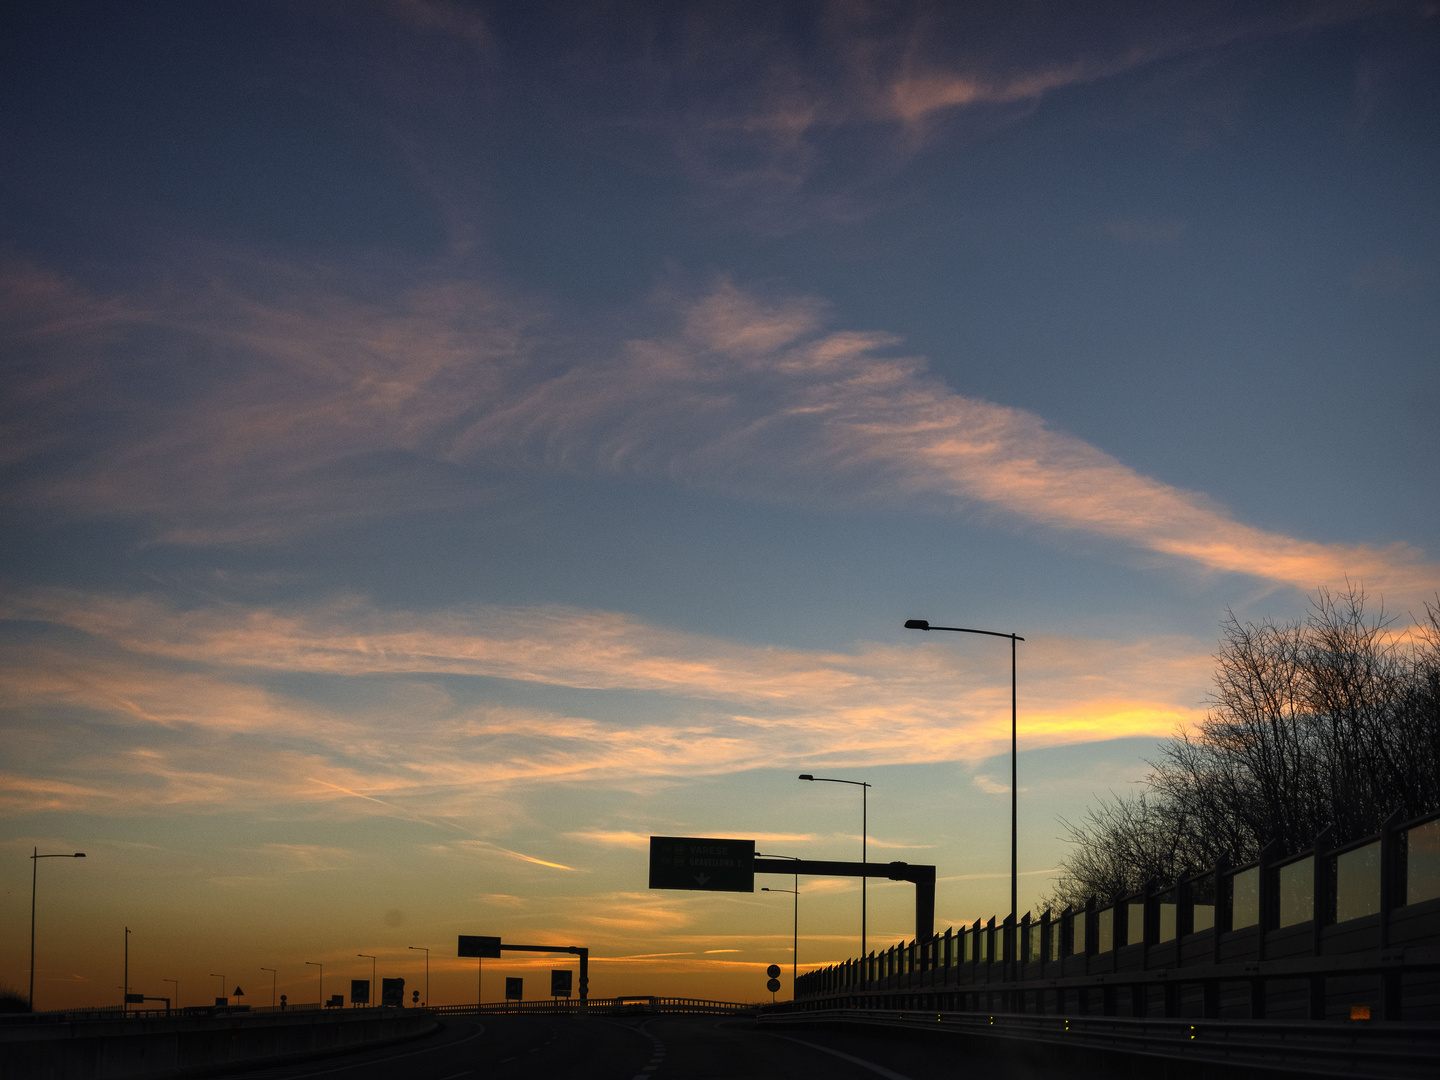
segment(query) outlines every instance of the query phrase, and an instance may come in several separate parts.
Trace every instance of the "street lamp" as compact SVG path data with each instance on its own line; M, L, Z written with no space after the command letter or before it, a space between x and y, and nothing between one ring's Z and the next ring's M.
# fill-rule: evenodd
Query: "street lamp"
M794 922L792 944L792 994L797 972L798 956L798 867L794 879L794 889L790 890L778 889L772 889L768 887L762 887L762 891L781 892L793 893L795 897L794 904ZM756 853L762 857L786 859L798 862L802 861L799 857L780 855L764 855Z
M228 982L223 974L210 973L210 976L219 978L221 983L220 988L225 998L225 1003L228 1004L228 992L225 991L225 987Z
M429 988L429 949L425 947L416 947L412 946L407 948L414 950L425 952L426 976L425 1004L428 1008Z
M864 869L868 861L867 852L868 822L868 789L871 785L865 782L841 779L816 777L810 774L800 774L798 779L815 782L833 782L862 787L862 946L861 953L862 957L866 955L867 879Z
M275 969L262 966L259 970L267 970L272 972L272 1009L274 1009L276 1001L276 985L278 978L278 974Z
M306 961L304 963L310 966L317 966L319 969L319 984L320 1006L323 1010L324 1005L323 984L323 963Z
M32 849L32 901L30 974L29 991L29 1007L33 1014L34 1010L35 933L36 911L36 897L38 878L38 858L60 857L81 858L86 857L85 853L61 854L48 854L42 855L38 853L38 846Z
M762 887L762 891L793 894L795 898L794 903L794 922L792 942L792 995L796 978L798 958L798 889L787 890L779 888Z
M368 958L372 959L372 973L371 988L367 1005L373 1005L375 1002L375 996L378 991L378 988L375 983L375 973L376 957L366 954L356 954L361 958ZM352 994L352 1008L354 1004Z
M1010 640L1012 648L1012 707L1011 848L1010 929L1007 935L1009 960L1014 960L1018 945L1017 898L1018 865L1017 852L1017 835L1018 801L1016 752L1017 740L1016 642L1026 640L1018 635L984 630L952 627L933 626L923 619L912 619L905 622L904 629L952 631L1005 638Z

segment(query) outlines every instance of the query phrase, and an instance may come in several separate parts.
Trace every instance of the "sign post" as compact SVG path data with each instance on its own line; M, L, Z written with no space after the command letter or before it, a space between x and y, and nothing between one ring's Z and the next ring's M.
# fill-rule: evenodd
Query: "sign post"
M550 973L551 979L551 998L558 998L563 997L567 999L571 996L572 984L572 972L568 969L552 969Z
M404 1008L404 978L386 978L381 980L381 1006L392 1008Z
M501 954L501 937L458 935L457 957L477 957L477 1012L481 1011L483 1000L483 957L499 958Z

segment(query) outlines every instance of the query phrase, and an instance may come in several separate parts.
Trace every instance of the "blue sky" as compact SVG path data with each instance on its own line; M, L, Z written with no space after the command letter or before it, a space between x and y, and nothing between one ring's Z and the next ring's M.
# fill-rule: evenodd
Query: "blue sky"
M0 338L4 350L1 843L12 857L0 904L22 926L31 847L88 851L86 863L43 864L39 1006L114 998L123 926L134 928L132 984L177 977L206 997L206 971L276 966L299 1001L319 959L341 979L368 952L412 978L416 944L434 948L434 1000L463 1000L474 977L450 946L457 932L572 940L596 950L595 991L749 998L790 951L786 898L647 893L644 844L650 833L751 836L776 854L855 857L860 821L851 790L796 783L803 770L872 780L871 855L938 865L940 926L1002 912L1007 896L1008 658L1003 641L902 631L906 617L1020 633L1021 909L1037 904L1063 849L1059 820L1142 777L1157 740L1203 717L1220 619L1300 616L1313 589L1359 582L1404 628L1437 589L1440 235L1436 86L1440 17L1436 4L470 4L452 0L365 3L51 4L5 15ZM802 881L800 964L842 959L858 947L858 891L850 881ZM910 933L907 886L871 890L871 943ZM29 956L20 933L0 941L0 980L23 986Z

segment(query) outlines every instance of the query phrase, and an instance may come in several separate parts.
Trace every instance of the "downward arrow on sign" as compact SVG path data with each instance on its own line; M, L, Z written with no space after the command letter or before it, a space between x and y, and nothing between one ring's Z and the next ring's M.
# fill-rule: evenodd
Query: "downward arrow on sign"
M693 875L695 881L703 886L705 884L710 880L709 876L702 873Z

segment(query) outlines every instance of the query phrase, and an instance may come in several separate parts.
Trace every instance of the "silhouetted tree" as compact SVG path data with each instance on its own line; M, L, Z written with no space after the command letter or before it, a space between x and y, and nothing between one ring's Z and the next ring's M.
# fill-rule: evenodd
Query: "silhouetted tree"
M1234 864L1252 860L1266 843L1278 839L1287 852L1303 849L1328 827L1338 842L1374 832L1392 812L1414 817L1440 806L1440 603L1426 606L1426 617L1412 635L1395 635L1383 613L1367 619L1364 592L1354 586L1340 594L1318 591L1304 622L1241 624L1231 614L1223 625L1211 711L1196 732L1182 732L1164 744L1138 797L1114 797L1086 813L1078 824L1064 822L1072 845L1049 903L1055 907L1134 892L1150 877L1168 883L1184 872L1201 872L1222 857Z

